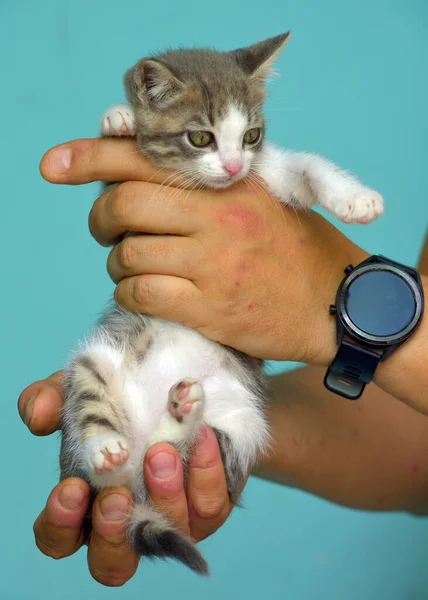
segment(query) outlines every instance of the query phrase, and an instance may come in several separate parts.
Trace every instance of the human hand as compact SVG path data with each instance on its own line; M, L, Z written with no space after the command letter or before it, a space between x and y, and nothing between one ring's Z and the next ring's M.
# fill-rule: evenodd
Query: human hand
M158 235L128 237L114 247L108 259L108 272L117 285L115 298L124 308L182 322L210 338L259 358L298 361L321 365L329 364L335 353L335 324L328 311L347 265L363 261L368 256L318 214L313 211L296 213L278 203L261 185L245 181L225 190L178 190L173 186L182 185L172 172L151 166L137 149L134 140L96 139L71 142L47 153L41 162L41 172L46 179L55 183L79 184L97 180L126 182L101 196L95 203L89 221L92 236L102 245L113 245L126 230ZM69 153L67 166L58 172L61 151ZM173 184L166 188L158 185L164 181Z
M89 540L85 539L83 529L84 517L90 503L90 488L86 482L77 478L63 480L52 490L45 507L35 521L34 530L37 546L43 553L56 559L64 558L77 552L84 544L88 543L88 566L93 577L100 583L110 586L120 586L127 582L137 570L139 559L128 547L125 530L125 516L132 502L132 496L126 488L105 489L96 497L92 511L92 530ZM188 477L185 491L183 480L183 467L177 450L166 443L158 444L149 449L144 460L145 481L151 498L156 508L167 516L176 527L197 541L203 540L217 530L225 521L233 508L228 497L224 470L217 441L212 429L206 428L206 438L198 442L188 466ZM21 393L18 403L19 414L34 435L50 435L58 429L63 398L62 385L62 374L58 372L43 380L33 383Z

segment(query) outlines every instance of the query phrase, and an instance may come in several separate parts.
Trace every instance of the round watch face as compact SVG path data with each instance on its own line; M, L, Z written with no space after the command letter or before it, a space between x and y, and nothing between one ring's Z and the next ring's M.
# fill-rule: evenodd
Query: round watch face
M403 270L392 265L380 263L374 263L355 268L344 281L338 293L337 302L337 310L347 334L372 346L383 346L401 341L407 338L414 330L421 317L423 310L423 295L414 278Z
M367 334L377 337L384 337L395 336L407 328L411 323L416 311L416 301L412 288L404 279L395 273L388 271L377 270L364 273L354 279L348 287L345 302L345 308L349 318L356 327Z

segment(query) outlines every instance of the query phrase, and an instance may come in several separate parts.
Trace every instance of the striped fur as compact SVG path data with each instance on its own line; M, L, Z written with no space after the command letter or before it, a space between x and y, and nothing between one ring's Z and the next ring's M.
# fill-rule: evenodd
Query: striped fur
M194 544L151 506L144 480L142 466L146 450L156 442L170 442L179 450L185 465L201 427L205 423L215 430L223 459L230 499L237 504L247 475L268 442L268 429L264 413L265 389L261 362L211 341L185 326L149 316L130 313L112 305L83 345L76 352L69 366L62 422L61 477L79 476L85 478L95 491L107 486L126 485L133 492L135 508L129 519L128 535L131 547L142 556L177 559L198 573L207 574L207 565ZM318 203L345 220L365 222L382 211L381 197L321 157L282 151L264 142L265 126L262 108L265 95L264 84L272 63L289 37L285 33L245 49L222 53L205 50L185 50L171 51L139 61L124 77L129 104L111 109L102 119L102 135L135 135L142 151L157 165L178 169L192 184L217 188L226 187L243 178L252 170L260 175L279 201L301 207ZM190 134L200 131L208 132L209 145L196 148ZM245 141L251 128L259 132L252 141Z

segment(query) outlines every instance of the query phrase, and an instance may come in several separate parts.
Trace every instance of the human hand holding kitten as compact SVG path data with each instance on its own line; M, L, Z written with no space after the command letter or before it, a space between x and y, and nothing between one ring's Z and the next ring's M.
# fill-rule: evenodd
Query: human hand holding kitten
M123 485L132 491L134 507L129 516L128 537L131 546L140 556L174 557L199 573L207 574L208 567L192 540L152 505L140 466L150 446L162 441L174 444L186 466L199 433L207 424L214 431L223 457L230 501L236 504L249 470L268 445L268 428L263 410L266 388L261 368L262 358L288 359L323 364L331 359L334 346L333 326L326 310L341 277L343 265L365 255L322 218L304 211L317 203L346 222L368 223L384 210L381 196L319 155L284 151L264 142L265 124L263 115L264 85L272 64L289 37L285 34L227 53L205 50L177 50L140 60L124 77L130 107L113 107L102 120L102 136L136 135L138 148L157 167L145 191L155 193L149 198L136 181L107 186L91 212L90 225L93 236L104 245L120 242L110 255L109 270L114 280L119 282L115 296L117 304L108 309L83 346L74 354L66 373L65 400L62 418L61 478L83 477L94 490ZM161 189L152 182L162 173ZM165 169L175 169L176 175L166 175ZM178 180L186 189L173 189Z

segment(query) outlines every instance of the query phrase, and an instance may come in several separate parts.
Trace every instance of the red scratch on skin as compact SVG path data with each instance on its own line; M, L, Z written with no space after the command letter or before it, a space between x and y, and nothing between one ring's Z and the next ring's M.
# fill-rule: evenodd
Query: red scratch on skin
M239 281L236 281L235 283L235 287L240 287L240 285Z
M218 219L220 223L224 224L232 230L234 234L239 233L251 237L261 235L264 233L264 226L262 221L258 215L252 210L245 207L238 206L231 208L222 208L221 212L219 211Z
M411 469L412 474L416 474L420 471L420 467L419 463L415 461L416 462L413 462Z
M251 305L253 304L249 304L248 306L248 310L251 310L253 306Z

